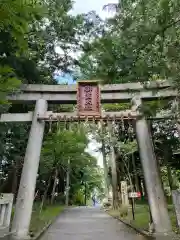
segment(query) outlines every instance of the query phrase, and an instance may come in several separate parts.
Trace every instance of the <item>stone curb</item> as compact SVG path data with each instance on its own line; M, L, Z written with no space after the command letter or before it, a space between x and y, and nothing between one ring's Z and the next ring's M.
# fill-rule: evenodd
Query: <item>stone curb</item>
M64 208L60 213L60 214L59 214L51 220L50 220L48 224L47 223L45 227L44 225L44 228L40 231L33 237L29 238L32 240L37 240L41 238L39 237L42 237L52 224L57 220L60 215L65 212L68 208Z
M117 220L121 222L130 228L131 228L137 232L138 233L146 237L153 238L153 235L146 231L141 230L138 228L137 228L134 226L122 220L121 218L113 216L112 215L107 212L109 211L105 211L108 215Z
M166 237L163 235L161 236L155 235L143 230L140 230L140 229L136 227L131 224L124 221L120 218L119 217L115 217L108 213L108 211L105 211L108 215L117 220L121 222L127 226L128 227L134 230L138 233L146 237L146 238L153 239L160 239L157 237ZM180 235L173 234L171 237L173 237L172 239L176 240L180 238L179 237Z

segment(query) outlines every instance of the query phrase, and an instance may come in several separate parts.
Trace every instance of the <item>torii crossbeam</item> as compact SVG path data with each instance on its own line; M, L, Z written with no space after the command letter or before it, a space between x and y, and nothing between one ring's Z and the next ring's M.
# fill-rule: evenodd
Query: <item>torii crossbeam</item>
M140 95L142 100L154 100L158 98L164 99L169 98L171 99L177 97L177 90L172 87L168 82L164 81L156 81L148 84L132 83L121 84L103 85L101 87L101 103L129 102L134 95ZM77 89L76 85L42 85L34 84L32 85L22 85L19 93L7 96L7 99L15 103L16 102L21 103L19 102L28 103L35 102L39 99L43 99L49 102L49 103L53 103L76 104L77 100L76 93L77 95Z

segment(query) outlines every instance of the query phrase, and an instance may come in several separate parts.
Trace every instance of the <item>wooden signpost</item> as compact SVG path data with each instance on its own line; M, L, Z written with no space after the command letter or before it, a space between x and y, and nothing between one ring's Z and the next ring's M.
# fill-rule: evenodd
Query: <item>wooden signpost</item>
M137 198L141 198L141 193L139 192L130 192L128 196L129 196L132 208L132 212L133 220L135 220L135 199Z

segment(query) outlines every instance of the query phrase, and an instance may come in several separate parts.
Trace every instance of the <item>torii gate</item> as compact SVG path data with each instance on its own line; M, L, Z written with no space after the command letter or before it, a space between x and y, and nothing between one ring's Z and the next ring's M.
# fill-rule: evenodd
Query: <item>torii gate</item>
M45 121L52 121L68 119L75 121L81 121L85 120L84 114L91 119L108 119L113 120L116 115L116 119L129 118L134 118L136 123L136 132L139 148L149 199L149 202L153 220L157 232L167 232L171 231L171 226L164 197L164 195L158 175L158 171L150 134L148 130L148 126L145 117L139 112L138 107L142 104L141 100L153 100L159 98L167 98L174 99L177 95L177 91L172 88L167 82L154 82L146 86L136 83L105 85L101 87L101 95L96 81L79 82L78 97L79 113L56 113L48 112L48 103L59 104L76 104L77 100L77 90L75 85L22 85L20 93L11 95L7 99L13 103L35 103L35 108L34 112L18 114L2 114L0 117L0 122L32 122L24 162L17 199L14 218L12 224L12 229L13 237L17 239L24 239L28 237L29 229L34 198L34 194L42 144L45 125ZM100 98L102 103L115 103L132 101L133 106L132 110L121 112L109 113L100 113ZM83 97L83 92L85 87L90 88L94 87L94 95L90 94L85 100ZM89 105L87 109L83 109L87 100ZM164 116L158 116L158 118L164 118Z

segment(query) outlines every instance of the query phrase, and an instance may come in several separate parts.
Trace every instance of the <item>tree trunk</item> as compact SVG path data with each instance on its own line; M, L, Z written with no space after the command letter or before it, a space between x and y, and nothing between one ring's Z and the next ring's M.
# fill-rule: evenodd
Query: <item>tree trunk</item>
M114 209L118 208L119 204L118 194L117 185L117 175L116 162L116 158L114 150L114 147L111 147L111 156L112 172L112 183L113 199L113 208L116 208Z
M105 188L105 193L107 199L109 196L109 188L108 173L108 168L106 158L105 145L103 137L102 140L102 152L103 160L104 174Z
M112 178L112 184L113 200L113 208L115 208L115 209L119 207L118 191L117 180L117 170L116 161L115 148L114 150L112 135L113 129L112 125L108 123L109 140L110 145L111 161Z
M24 161L22 161L23 159L23 157L21 156L17 158L15 163L13 175L12 190L11 190L14 195L14 201L16 200L18 187L19 182L19 178L21 174L21 169L22 171L21 167Z
M117 185L118 189L118 194L119 204L122 204L121 187L121 179L120 172L121 174L120 166L117 166L117 183L118 187Z
M168 143L165 143L164 146L164 160L167 170L167 174L169 185L171 191L176 189L174 189L175 187L173 185L173 179L171 169L169 162L170 159L172 159L172 150L170 146L169 147Z
M68 160L68 165L66 177L66 200L65 203L67 207L69 204L69 192L70 178L70 160Z
M180 120L178 120L176 124L179 137L180 137Z
M143 195L143 191L141 183L141 178L142 177L138 176L138 182L139 190L141 194L142 197Z
M84 186L84 203L86 207L87 204L87 183L85 181Z
M13 177L12 186L11 190L14 195L15 197L17 193L18 178L18 170L19 170L17 166L17 163L16 163L14 168Z
M135 158L134 153L132 153L132 159L133 173L135 180L135 189L138 193L140 191L138 177L136 169Z
M51 195L51 204L53 204L55 196L55 192L57 184L58 168L57 170L56 168L54 176L54 180L53 187Z
M41 214L44 204L45 200L46 200L48 191L51 184L52 176L52 174L51 174L48 180L48 184L46 189L45 189L43 197L41 203L40 207L39 214Z
M134 190L132 178L129 170L129 166L126 162L126 159L124 159L123 163L124 161L124 166L126 169L127 175L128 180L129 178L130 189L131 187L131 192L135 191ZM129 160L128 159L128 161L129 161Z

